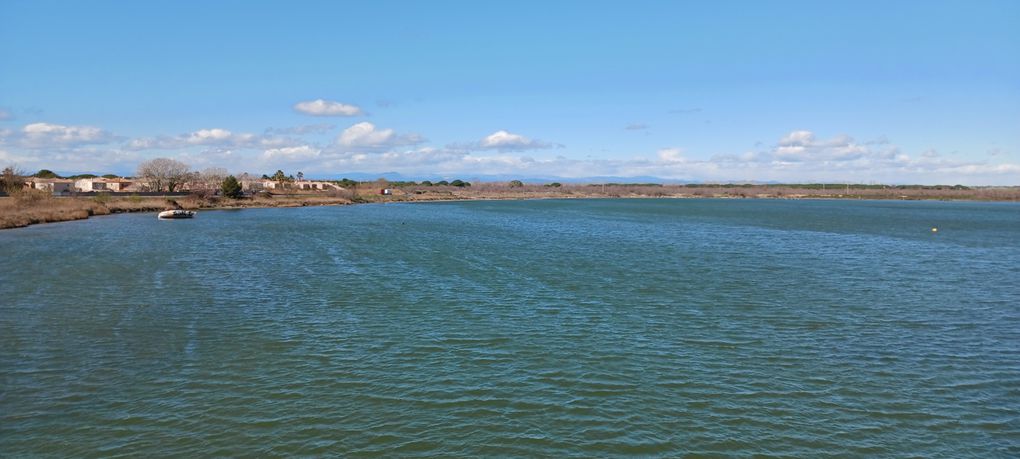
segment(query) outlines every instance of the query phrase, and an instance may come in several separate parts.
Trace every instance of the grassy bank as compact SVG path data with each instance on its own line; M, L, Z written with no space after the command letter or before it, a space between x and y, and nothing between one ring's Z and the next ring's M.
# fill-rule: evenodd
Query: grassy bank
M22 227L34 224L85 219L91 216L133 212L153 212L176 208L192 210L261 207L290 207L352 204L351 199L328 196L278 196L241 199L203 198L191 196L166 198L160 197L108 197L104 196L90 197L54 197L42 192L24 192L12 197L0 198L0 229Z
M802 185L690 185L626 184L585 185L577 184L555 186L531 185L513 187L498 183L480 183L470 187L434 186L394 186L392 195L381 195L375 187L363 187L356 191L346 191L341 194L279 194L234 200L214 197L204 198L195 196L167 198L130 196L126 197L55 197L43 192L22 192L13 197L0 197L0 229L21 227L33 224L84 219L90 216L129 212L154 212L176 207L192 210L261 207L295 207L377 202L409 202L459 200L555 199L572 198L756 198L779 199L858 199L1020 201L1020 187L973 188L953 187L888 187L868 185L833 186Z

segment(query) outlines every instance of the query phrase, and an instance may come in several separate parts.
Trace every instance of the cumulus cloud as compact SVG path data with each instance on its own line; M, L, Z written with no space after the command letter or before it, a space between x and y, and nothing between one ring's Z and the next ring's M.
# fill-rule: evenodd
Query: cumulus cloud
M425 140L417 134L398 134L392 129L378 129L374 124L367 122L361 122L349 127L336 137L335 144L340 147L350 150L371 150L388 149L397 146L419 144Z
M318 158L322 150L309 145L299 145L301 146L268 149L263 152L263 158L267 160L281 160L286 162L305 161Z
M314 116L357 116L363 113L359 106L321 99L298 102L293 106L294 110L301 113Z
M476 142L465 144L455 144L448 147L452 149L475 150L494 150L502 152L509 152L562 147L562 145L532 139L523 135L517 134L504 130L500 130L491 134Z
M115 136L105 130L91 126L70 126L40 122L26 125L16 134L7 138L16 138L22 146L29 148L49 148L53 147L108 143L115 140Z
M18 128L0 129L0 162L16 164L27 169L44 168L65 171L106 171L131 173L139 162L157 154L173 156L197 168L215 166L263 171L285 168L320 174L391 171L424 176L445 176L498 175L524 177L558 177L580 179L587 177L656 177L667 180L728 182L733 181L931 183L979 185L1020 183L1020 165L1011 163L1009 153L991 157L984 154L939 155L935 150L902 151L893 141L884 137L862 141L845 134L821 136L810 130L795 130L779 136L772 142L756 143L749 150L714 154L673 147L633 152L629 158L603 159L556 157L536 158L518 152L560 146L501 129L469 145L426 146L424 138L363 122L345 128L332 141L319 144L299 136L307 134L320 134L334 128L330 124L266 130L261 134L233 131L215 126L177 135L123 140L98 127L35 123Z
M874 150L863 144L857 142L849 136L841 135L828 140L817 140L813 131L799 130L791 132L779 140L778 145L772 152L772 157L779 160L791 162L810 161L844 161L858 159L868 155L874 154Z
M130 150L174 150L195 147L244 148L276 148L300 144L300 141L292 138L275 136L271 134L259 135L248 133L235 133L229 130L220 128L206 128L175 136L162 136L151 138L138 138L128 141L125 147Z

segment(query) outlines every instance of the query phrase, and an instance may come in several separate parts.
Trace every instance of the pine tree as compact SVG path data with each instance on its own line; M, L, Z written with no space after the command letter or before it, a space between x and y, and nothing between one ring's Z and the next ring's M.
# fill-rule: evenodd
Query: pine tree
M221 185L221 189L223 196L234 199L241 197L242 193L242 186L234 176L230 175L224 179Z

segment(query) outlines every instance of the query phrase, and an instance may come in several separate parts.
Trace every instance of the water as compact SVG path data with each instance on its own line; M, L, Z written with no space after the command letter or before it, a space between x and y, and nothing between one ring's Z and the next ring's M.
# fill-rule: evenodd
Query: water
M288 456L297 455L408 456L771 456L1020 457L1020 205L979 203L717 200L591 200L409 204L203 212L192 221L159 221L151 214L121 215L0 232L0 456Z

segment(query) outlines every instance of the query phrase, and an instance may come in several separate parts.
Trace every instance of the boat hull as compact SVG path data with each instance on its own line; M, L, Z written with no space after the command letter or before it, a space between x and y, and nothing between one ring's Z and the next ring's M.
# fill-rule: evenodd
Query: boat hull
M192 211L182 210L169 210L158 213L158 219L180 219L193 218L197 212Z

